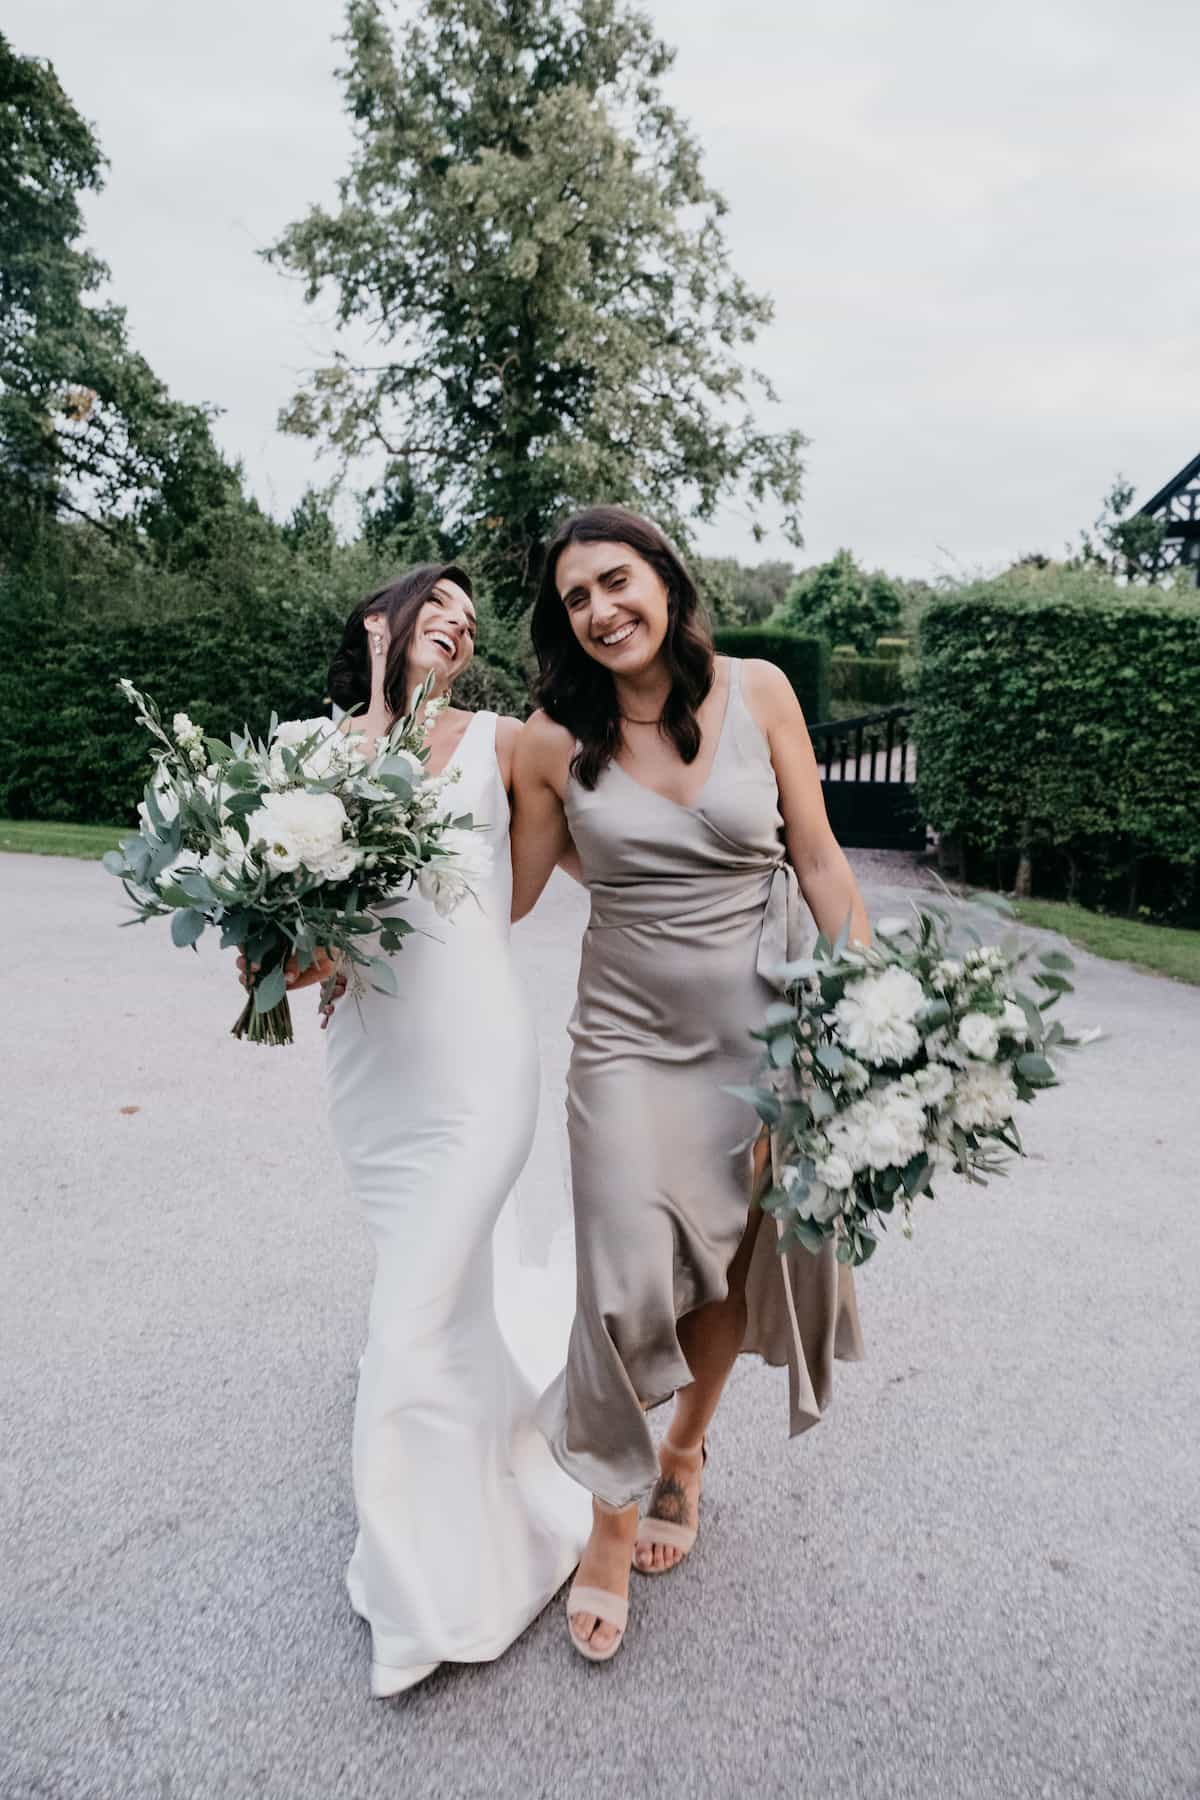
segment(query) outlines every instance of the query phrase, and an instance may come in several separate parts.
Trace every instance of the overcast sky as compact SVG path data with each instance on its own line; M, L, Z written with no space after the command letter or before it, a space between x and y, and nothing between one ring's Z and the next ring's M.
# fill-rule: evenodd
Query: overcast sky
M847 545L868 563L912 575L999 566L1025 550L1059 551L1093 516L1113 474L1126 472L1144 498L1200 450L1200 6L1174 0L1011 0L1005 8L932 0L653 0L646 8L679 55L669 89L706 148L708 176L730 201L727 235L737 269L776 300L776 317L753 356L782 394L769 419L810 436L805 562ZM94 124L111 165L106 191L87 209L90 242L112 267L114 295L128 307L132 339L179 398L219 405L218 435L266 506L283 513L323 471L309 446L275 431L276 411L331 339L291 282L263 265L255 253L312 202L330 199L350 149L336 81L340 0L5 0L3 28L18 51L51 58L72 100ZM741 515L730 510L706 547L737 555L792 554L778 537L756 550Z

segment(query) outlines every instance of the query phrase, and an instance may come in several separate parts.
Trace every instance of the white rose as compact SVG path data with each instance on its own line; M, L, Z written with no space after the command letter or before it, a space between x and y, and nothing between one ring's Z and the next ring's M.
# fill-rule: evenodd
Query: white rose
M893 967L851 983L833 1011L841 1044L863 1062L874 1065L903 1061L915 1054L921 1040L913 1020L925 1002L925 995L920 983L905 970Z
M942 959L933 969L931 979L932 985L942 990L955 985L963 979L964 969L962 962L952 959Z
M266 795L263 805L248 819L249 842L263 845L264 860L272 873L291 873L302 865L314 874L324 874L327 865L340 862L344 842L343 835L348 819L342 801L336 795L297 790Z
M484 873L484 848L474 831L452 828L443 832L440 838L438 857L423 867L418 878L418 888L423 897L434 905L440 916L448 918Z
M928 1034L925 1040L925 1051L930 1061L958 1066L963 1066L968 1060L966 1052L950 1037L948 1029L943 1026Z
M817 1178L828 1188L840 1191L849 1188L853 1182L854 1172L848 1159L840 1153L835 1152L816 1165Z
M953 1090L954 1082L950 1072L944 1065L935 1062L916 1072L915 1081L917 1090L925 1104L929 1106L939 1106L947 1099Z
M1020 1043L1027 1042L1030 1034L1028 1021L1023 1008L1008 1000L999 1021L999 1027L1001 1035L1012 1037Z
M959 1023L957 1035L959 1041L972 1057L985 1061L992 1061L996 1057L999 1043L999 1022L996 1018L977 1012L972 1012L965 1015Z
M1015 1085L1006 1071L993 1064L973 1064L956 1079L953 1107L955 1118L963 1128L968 1130L1005 1125L1011 1119L1017 1098Z
M271 780L276 787L286 788L290 782L335 780L364 763L360 744L355 744L327 718L318 718L280 722L272 737L269 761ZM283 755L284 749L298 751L303 745L307 747L294 774L289 775Z

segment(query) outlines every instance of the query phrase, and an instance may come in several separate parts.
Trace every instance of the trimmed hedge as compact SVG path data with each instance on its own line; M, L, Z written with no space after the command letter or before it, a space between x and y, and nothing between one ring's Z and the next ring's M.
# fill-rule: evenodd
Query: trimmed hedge
M389 571L348 550L331 568L301 585L302 567L285 557L258 567L244 560L218 588L183 574L137 567L69 566L14 572L0 582L0 817L86 823L130 822L145 780L149 747L115 681L126 675L156 700L168 722L176 710L186 710L206 731L222 737L244 724L264 731L272 708L283 717L322 713L330 655L352 604ZM483 648L456 686L456 701L467 707L523 713L528 704L521 682L509 669L488 660L490 614L481 606Z
M830 670L831 659L828 643L821 637L802 636L781 630L748 627L720 629L713 634L717 652L739 658L757 658L773 663L784 672L796 693L808 724L814 724L829 720L831 693Z
M1200 609L1194 601L1071 579L1053 570L1042 582L999 580L935 601L923 618L917 690L918 791L925 817L938 832L959 842L969 877L1013 886L1021 863L1037 892L1057 893L1105 908L1149 912L1182 921L1195 916L1200 848L1200 766L1195 729L1200 713Z
M831 695L834 700L854 701L860 703L864 711L871 707L884 707L902 703L907 695L907 686L899 659L894 657L867 658L851 654L834 654L831 660Z

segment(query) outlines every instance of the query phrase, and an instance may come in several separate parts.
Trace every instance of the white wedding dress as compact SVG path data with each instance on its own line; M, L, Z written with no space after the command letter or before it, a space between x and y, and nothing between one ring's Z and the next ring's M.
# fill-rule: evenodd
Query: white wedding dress
M359 1531L347 1578L352 1605L372 1628L371 1692L382 1698L414 1685L442 1661L477 1662L500 1656L551 1598L576 1563L590 1523L590 1501L557 1467L532 1420L536 1394L562 1365L573 1297L563 1294L566 1270L511 1270L521 1297L523 1371L497 1319L493 1272L493 1230L532 1146L540 1086L533 1022L513 970L508 942L511 893L508 801L495 756L496 716L474 715L451 762L460 772L446 799L453 814L473 814L487 870L448 920L414 891L402 899L403 915L417 927L395 959L399 997L369 992L340 1002L328 1027L328 1092L335 1139L378 1256L354 1419L353 1476ZM530 1341L530 1318L545 1320Z

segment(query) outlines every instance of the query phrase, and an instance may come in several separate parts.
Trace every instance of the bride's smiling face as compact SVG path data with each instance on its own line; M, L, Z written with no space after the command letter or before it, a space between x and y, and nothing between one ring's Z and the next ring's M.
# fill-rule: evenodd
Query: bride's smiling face
M587 654L617 677L640 674L656 660L665 641L670 621L668 590L655 569L636 550L621 541L567 544L558 560L555 577L573 634Z
M407 649L405 679L410 689L418 685L430 674L434 675L436 688L441 691L451 683L469 663L474 653L477 625L475 608L466 591L451 579L440 580L417 614ZM368 632L381 629L386 633L386 624L381 615L372 615L363 621Z

